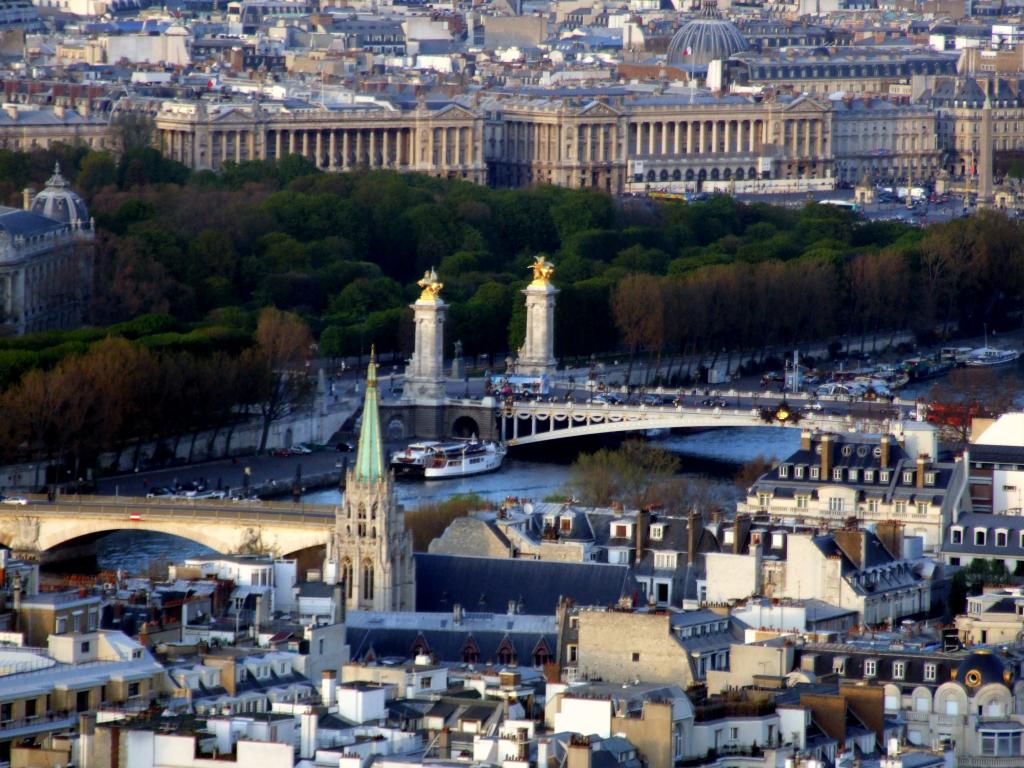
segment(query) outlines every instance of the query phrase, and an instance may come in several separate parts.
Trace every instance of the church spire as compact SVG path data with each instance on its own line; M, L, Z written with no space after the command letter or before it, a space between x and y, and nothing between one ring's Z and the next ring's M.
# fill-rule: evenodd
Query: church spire
M354 480L361 482L379 482L383 477L385 472L378 405L375 351L371 346L370 360L367 368L366 389L354 475Z

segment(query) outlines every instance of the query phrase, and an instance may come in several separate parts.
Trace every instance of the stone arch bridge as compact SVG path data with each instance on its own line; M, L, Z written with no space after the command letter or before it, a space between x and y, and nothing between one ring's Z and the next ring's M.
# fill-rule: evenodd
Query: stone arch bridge
M174 535L202 544L219 553L270 552L277 556L295 555L311 548L326 544L335 523L335 507L326 505L290 504L262 502L258 504L121 497L90 497L54 501L32 500L26 505L0 504L0 544L11 548L18 556L36 559L49 550L94 539L106 533L121 530L144 530Z

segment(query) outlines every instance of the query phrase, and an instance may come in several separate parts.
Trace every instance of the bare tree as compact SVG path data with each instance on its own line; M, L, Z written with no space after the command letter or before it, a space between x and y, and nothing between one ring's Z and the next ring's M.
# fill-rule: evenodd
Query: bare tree
M260 314L255 335L256 345L246 352L257 376L258 406L263 422L259 451L265 451L271 424L286 415L305 400L312 390L312 381L309 368L313 340L307 326L297 315L267 307Z
M629 385L636 354L642 348L659 351L664 340L664 324L661 286L657 278L644 274L626 276L616 287L611 298L612 309L616 325L629 349L630 356L625 382Z

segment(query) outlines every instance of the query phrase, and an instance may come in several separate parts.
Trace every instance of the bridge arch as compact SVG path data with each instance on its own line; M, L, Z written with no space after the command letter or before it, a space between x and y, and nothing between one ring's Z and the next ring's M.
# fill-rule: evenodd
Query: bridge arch
M64 503L23 508L14 513L0 514L0 543L18 552L45 552L78 540L84 541L116 531L127 530L148 531L176 536L196 543L222 554L263 551L282 556L326 543L334 523L334 514L293 512L282 507L274 509L164 507L150 506L147 499L128 500L123 498L116 505Z
M467 437L480 436L480 428L477 420L470 416L466 415L461 415L453 420L450 432L453 437Z

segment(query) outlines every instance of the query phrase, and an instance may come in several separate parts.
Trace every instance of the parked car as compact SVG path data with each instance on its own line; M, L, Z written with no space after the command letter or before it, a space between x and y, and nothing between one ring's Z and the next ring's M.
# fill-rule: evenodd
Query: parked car
M2 499L2 503L10 505L22 505L20 506L28 505L28 501L25 497L19 496L9 496Z
M341 441L335 445L337 451L342 452L351 452L355 450L355 446L351 442L345 441Z
M146 494L146 498L151 498L170 497L175 495L172 489L165 487L157 487L159 488L154 488Z

